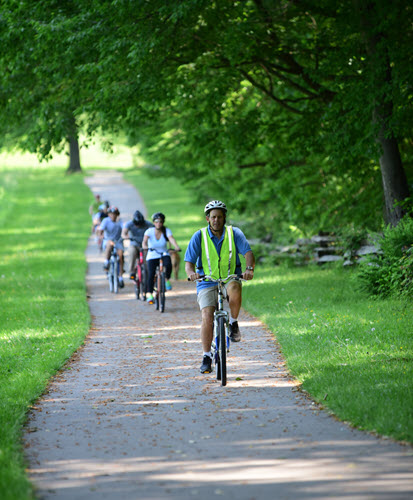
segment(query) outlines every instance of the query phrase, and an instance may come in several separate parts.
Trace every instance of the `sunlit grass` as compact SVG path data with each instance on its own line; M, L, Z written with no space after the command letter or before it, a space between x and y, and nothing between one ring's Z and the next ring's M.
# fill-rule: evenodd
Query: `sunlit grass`
M301 269L258 267L256 286L244 288L244 306L268 325L277 337L290 370L312 397L333 411L337 416L361 428L402 440L413 441L413 393L410 382L413 377L413 345L411 335L413 328L413 317L411 304L399 300L373 301L355 290L350 271L336 268L322 270L316 267ZM279 274L278 278L273 277L274 272Z
M0 487L2 499L24 499L30 497L30 487L25 475L20 442L21 430L29 406L44 390L49 379L82 342L88 331L90 318L86 297L85 280L86 266L84 253L90 228L90 220L88 210L91 194L84 184L82 176L65 176L63 168L52 169L1 169L0 238L2 245L2 257L0 264Z
M114 145L112 153L105 150L102 139L98 137L87 147L81 145L80 152L80 160L83 168L108 168L129 169L137 164L141 163L136 150L120 143ZM52 159L48 161L40 161L36 154L17 151L4 151L0 153L0 164L3 168L7 167L15 169L27 169L28 166L43 170L53 167L67 168L69 160L67 152L53 153Z

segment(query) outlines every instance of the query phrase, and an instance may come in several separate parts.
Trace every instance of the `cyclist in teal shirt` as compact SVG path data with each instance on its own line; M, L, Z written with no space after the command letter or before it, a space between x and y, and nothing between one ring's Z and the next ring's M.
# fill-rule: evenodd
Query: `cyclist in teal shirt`
M198 231L192 236L185 254L185 270L189 279L193 281L204 275L211 275L224 278L230 274L237 274L248 280L253 279L255 263L255 259L250 246L243 232L238 228L225 225L227 210L226 206L222 201L214 200L206 205L204 211L208 226ZM203 361L200 369L201 373L210 373L212 369L212 360L211 347L213 336L213 319L217 298L217 286L214 282L203 281L197 283L197 300L202 314L201 335L203 350ZM230 311L230 337L233 342L238 342L242 339L238 324L238 317L242 300L242 287L239 281L229 280L225 287L228 298ZM242 274L240 254L246 258L246 271Z

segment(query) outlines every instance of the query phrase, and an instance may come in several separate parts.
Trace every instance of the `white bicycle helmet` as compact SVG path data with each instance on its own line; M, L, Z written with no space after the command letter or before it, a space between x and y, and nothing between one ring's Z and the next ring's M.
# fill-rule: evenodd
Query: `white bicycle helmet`
M213 200L206 204L204 211L205 215L209 215L210 211L214 209L222 209L226 215L227 209L226 204L218 200Z

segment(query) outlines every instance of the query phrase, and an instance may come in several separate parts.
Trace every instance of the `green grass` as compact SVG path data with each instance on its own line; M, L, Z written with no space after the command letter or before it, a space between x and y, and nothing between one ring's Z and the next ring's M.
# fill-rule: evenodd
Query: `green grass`
M413 345L412 341L413 323L412 304L401 300L372 300L356 290L350 271L335 267L323 269L314 266L298 269L263 267L258 266L255 279L244 291L244 305L250 312L263 320L275 334L281 346L290 371L302 384L302 388L310 393L313 398L332 410L339 418L361 428L400 440L413 441L413 392L411 382L413 378Z
M86 267L84 253L90 228L88 211L91 195L81 176L65 176L63 169L26 169L10 170L3 168L1 172L0 189L0 240L2 244L2 256L0 264L0 490L4 499L22 499L31 497L31 489L25 475L20 439L28 408L44 390L50 378L64 363L82 342L89 329L90 317L86 299L85 277Z

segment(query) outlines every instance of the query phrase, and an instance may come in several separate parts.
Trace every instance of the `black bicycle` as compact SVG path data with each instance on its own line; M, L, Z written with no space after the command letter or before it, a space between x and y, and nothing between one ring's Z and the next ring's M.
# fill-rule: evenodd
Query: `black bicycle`
M218 297L216 307L214 313L214 340L212 343L212 352L216 367L216 378L221 381L221 386L226 386L227 382L227 354L229 351L230 344L229 331L229 314L224 308L224 284L231 279L239 281L246 281L241 276L235 274L227 276L225 279L219 278L217 279L211 276L202 276L194 281L211 281L218 284Z
M152 248L148 250L156 251L160 257L159 263L155 270L154 283L154 289L153 294L154 296L156 309L163 313L165 311L166 279L166 272L163 260L163 257L170 256L170 252L177 252L181 250L171 250L164 252L160 252L157 250Z

